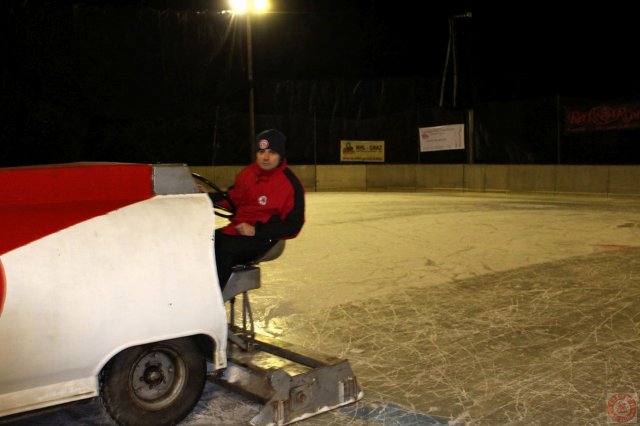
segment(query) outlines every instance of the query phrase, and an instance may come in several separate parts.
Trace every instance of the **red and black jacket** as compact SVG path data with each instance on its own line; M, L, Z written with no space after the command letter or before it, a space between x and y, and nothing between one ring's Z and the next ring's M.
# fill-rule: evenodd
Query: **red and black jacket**
M305 221L305 203L304 188L296 176L287 166L286 159L279 166L271 170L266 171L261 169L258 164L254 162L242 170L238 175L233 186L229 189L228 193L236 207L236 215L230 219L231 223L224 227L222 232L228 235L240 235L235 228L237 224L245 222L254 226L256 231L255 237L267 239L290 239L296 237L302 228ZM224 205L225 201L220 201L215 197L214 202Z

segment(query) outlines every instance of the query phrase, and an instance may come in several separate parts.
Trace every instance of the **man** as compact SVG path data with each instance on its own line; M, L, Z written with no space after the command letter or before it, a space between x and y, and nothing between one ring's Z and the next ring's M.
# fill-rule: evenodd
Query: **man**
M300 232L305 221L305 203L304 188L296 176L287 166L285 155L286 136L278 130L270 129L256 135L256 161L240 171L228 193L236 208L236 213L227 226L216 230L215 235L215 254L220 287L224 288L232 272L233 266L254 260L275 244L278 240L295 238ZM209 195L215 203L225 205L219 194L213 193Z

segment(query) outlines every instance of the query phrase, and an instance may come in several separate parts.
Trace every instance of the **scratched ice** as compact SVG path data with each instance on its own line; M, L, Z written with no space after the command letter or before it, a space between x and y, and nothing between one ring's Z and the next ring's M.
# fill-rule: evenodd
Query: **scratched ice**
M305 420L300 425L391 425L406 426L439 424L508 425L607 425L607 395L618 392L636 393L640 377L640 349L640 199L609 199L590 197L531 197L496 195L421 193L308 193L307 225L298 239L289 241L282 258L262 265L263 287L252 294L252 304L260 331L309 348L349 359L366 395L360 402ZM209 382L201 401L182 425L240 425L258 412L260 406ZM112 425L92 401L10 422L14 424L55 424Z

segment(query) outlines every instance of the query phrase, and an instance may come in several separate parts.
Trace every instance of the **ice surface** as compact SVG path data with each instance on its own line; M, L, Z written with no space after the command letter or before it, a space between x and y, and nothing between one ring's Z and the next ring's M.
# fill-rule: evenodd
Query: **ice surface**
M282 257L262 265L263 287L252 294L252 305L259 331L314 350L348 358L366 396L358 403L303 420L303 425L394 425L461 424L488 425L607 424L607 394L618 392L636 392L640 377L637 361L640 357L640 200L585 197L528 197L499 195L412 193L307 193L307 224L297 239L289 241ZM182 425L237 425L256 414L260 406L209 383L200 403ZM110 425L109 420L98 409L94 400L20 419L12 418L9 424L50 425Z

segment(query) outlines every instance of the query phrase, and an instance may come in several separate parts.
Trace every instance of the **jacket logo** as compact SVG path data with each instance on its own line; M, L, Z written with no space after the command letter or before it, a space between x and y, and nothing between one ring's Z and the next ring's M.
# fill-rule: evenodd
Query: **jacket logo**
M267 197L263 195L258 198L258 203L263 206L267 204Z

